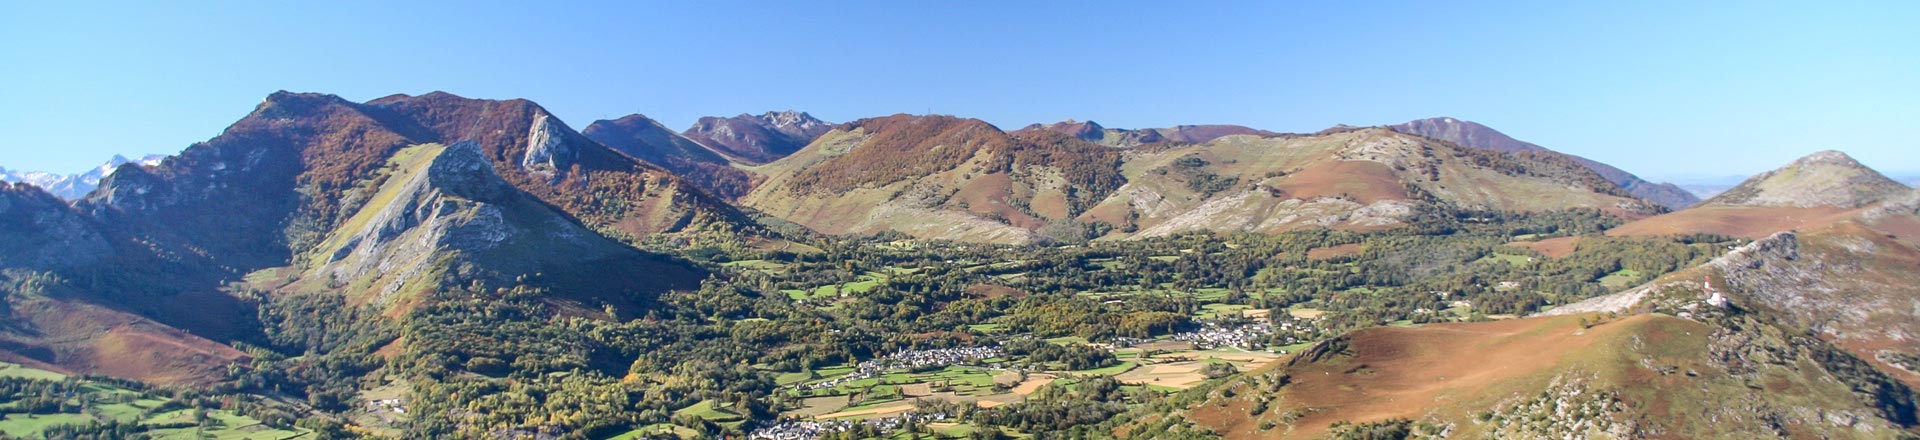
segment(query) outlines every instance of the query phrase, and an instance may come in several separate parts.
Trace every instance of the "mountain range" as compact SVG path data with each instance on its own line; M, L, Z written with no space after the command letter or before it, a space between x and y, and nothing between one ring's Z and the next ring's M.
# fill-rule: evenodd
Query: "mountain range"
M83 173L73 174L59 174L41 171L19 171L0 168L0 181L32 184L62 199L71 200L80 198L96 188L101 180L124 164L133 163L143 166L156 166L167 156L161 155L146 155L135 161L120 155L116 155L105 163Z
M679 133L639 113L575 129L533 101L468 98L440 92L354 102L327 94L275 92L219 134L172 157L114 161L90 173L0 186L0 372L23 367L55 374L96 374L229 396L221 411L289 411L285 428L349 435L527 438L732 434L804 419L947 411L921 398L966 404L967 423L1029 435L1152 438L1183 429L1225 438L1410 436L1516 438L1897 438L1920 431L1919 327L1920 193L1836 151L1817 152L1701 201L1686 191L1449 117L1299 134L1220 124L1122 130L1073 120L1009 130L963 116L897 114L832 124L795 110L703 119ZM1210 338L1247 339L1261 322L1267 339L1201 347ZM1021 362L1018 372L983 361Z

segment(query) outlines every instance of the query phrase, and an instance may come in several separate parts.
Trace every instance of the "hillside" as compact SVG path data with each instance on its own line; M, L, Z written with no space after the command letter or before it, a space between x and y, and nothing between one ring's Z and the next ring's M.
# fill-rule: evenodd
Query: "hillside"
M768 112L758 115L743 114L729 118L703 117L683 132L686 137L739 161L750 164L764 164L792 154L833 128L832 124L820 120L804 112L788 110L781 112Z
M1003 243L1021 243L1036 240L1035 229L1073 219L1121 184L1119 151L1050 132L1006 133L982 121L945 116L894 116L849 122L785 159L756 168L769 179L741 201L746 205L830 234L867 233L894 230L920 237Z
M1033 124L1016 131L1046 130L1064 134L1093 143L1113 147L1131 148L1140 146L1171 143L1186 144L1202 143L1226 136L1237 135L1276 136L1276 133L1235 125L1182 125L1166 128L1126 129L1106 128L1095 122L1067 120L1050 124Z
M1828 206L1847 208L1858 208L1904 194L1909 188L1863 165L1844 153L1829 150L1815 153L1797 160L1783 167L1757 175L1703 203L1709 205L1784 207L1802 208Z
M1819 227L1859 214L1868 206L1906 193L1912 189L1887 178L1838 151L1822 151L1797 160L1781 168L1757 175L1695 207L1629 223L1607 233L1620 236L1711 233L1757 239L1782 231Z
M1906 195L1818 226L1772 234L1702 266L1663 277L1655 282L1618 294L1610 308L1590 307L1596 310L1618 310L1642 305L1643 299L1667 296L1701 297L1704 283L1711 283L1735 305L1767 312L1792 326L1816 333L1911 386L1920 386L1920 331L1920 314L1911 305L1920 301L1920 276L1913 269L1920 266L1920 192L1909 191Z
M630 309L664 290L693 288L704 275L692 268L639 252L590 231L506 183L493 170L473 141L445 147L435 144L413 146L399 152L369 202L311 252L309 282L302 290L329 291L347 295L355 303L372 303L388 309L415 300L423 293L474 283L505 286L567 284L595 300L575 306L587 310L611 303ZM580 288L590 278L592 288Z
M1447 117L1439 117L1417 120L1390 126L1395 131L1429 137L1475 148L1511 153L1525 153L1559 155L1569 157L1623 188L1634 196L1674 209L1681 209L1699 203L1699 199L1690 192L1670 183L1656 183L1647 181L1610 165L1581 157L1557 152L1538 145L1515 139L1489 127L1473 122Z
M661 166L712 194L731 199L741 197L754 184L755 176L734 166L729 158L642 115L636 114L613 120L594 121L581 133L588 138L638 159Z
M1054 130L1023 130L1008 134L977 120L899 115L850 123L793 156L755 169L769 176L768 181L743 200L746 205L831 234L900 231L918 237L1019 244L1035 240L1162 236L1185 231L1272 232L1313 227L1364 229L1396 226L1425 206L1475 210L1542 211L1588 208L1634 218L1654 211L1578 165L1464 149L1382 129L1359 130L1319 136L1230 136L1199 144L1171 144L1134 151L1105 148Z
M1656 209L1634 200L1594 174L1575 165L1473 150L1381 129L1362 129L1322 135L1269 137L1231 136L1205 143L1128 155L1123 171L1128 183L1081 218L1085 221L1101 221L1119 225L1121 231L1137 236L1158 236L1193 230L1271 232L1314 227L1372 229L1398 225L1428 206L1470 210L1543 211L1589 208L1629 217L1645 215Z
M1857 393L1849 386L1876 376L1847 369L1847 362L1827 363L1823 346L1741 316L1703 323L1654 313L1611 319L1595 316L1536 318L1482 323L1370 328L1317 344L1287 361L1224 384L1186 415L1230 439L1351 435L1371 430L1462 438L1902 438L1901 426L1913 424L1912 407L1885 406L1874 396Z
M685 265L628 248L650 241L738 240L758 228L743 213L666 171L588 140L530 101L474 100L437 92L417 97L397 95L358 105L330 95L279 92L219 135L153 167L123 166L103 180L99 189L70 206L43 192L19 185L6 190L7 228L20 230L0 244L7 297L22 326L12 330L10 353L78 373L108 372L133 377L199 381L227 374L227 364L240 359L226 343L272 344L260 329L261 292L238 282L248 274L294 265L333 238L357 242L333 269L404 283L416 272L450 268L456 280L525 281L577 309L628 308L665 289L690 287L702 276ZM460 146L463 174L486 172L493 192L513 195L499 201L423 183L386 168L406 147L444 142ZM523 248L548 246L567 258L543 259ZM482 246L450 253L408 247L464 246L458 242ZM377 230L354 229L372 219L384 221ZM216 356L169 350L168 346L190 347ZM600 284L595 290L579 289L581 279ZM183 361L154 358L160 354L183 356ZM430 263L404 257L432 255ZM441 228L413 228L438 221ZM490 246L523 242L520 248ZM130 365L154 370L123 371Z
M224 376L225 363L242 361L248 356L223 345L121 309L152 304L136 299L118 299L84 290L53 273L115 262L115 249L94 223L52 195L28 184L0 184L0 237L0 266L10 269L0 276L0 329L0 360L34 365L65 372L94 372L160 383L207 383ZM216 302L197 305L215 311L226 309Z

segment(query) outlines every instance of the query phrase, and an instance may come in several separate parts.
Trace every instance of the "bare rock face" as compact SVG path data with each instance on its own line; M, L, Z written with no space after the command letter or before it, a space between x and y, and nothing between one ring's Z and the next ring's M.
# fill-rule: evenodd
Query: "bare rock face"
M22 267L42 269L64 268L94 261L111 252L109 244L91 224L64 202L32 185L0 183L0 267Z
M1861 164L1843 152L1828 150L1806 156L1784 167L1757 175L1703 203L1713 205L1788 207L1830 207L1858 208L1908 193L1911 189Z
M566 129L562 123L543 113L537 116L529 132L527 149L521 164L523 168L536 173L551 175L566 170L577 158L577 153L567 141Z

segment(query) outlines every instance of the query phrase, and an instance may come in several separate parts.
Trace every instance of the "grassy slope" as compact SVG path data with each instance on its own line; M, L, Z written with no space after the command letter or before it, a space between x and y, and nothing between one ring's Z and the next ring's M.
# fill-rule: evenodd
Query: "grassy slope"
M28 438L40 437L45 429L59 425L83 425L96 423L103 419L139 423L144 425L179 424L192 422L190 410L154 411L166 403L164 400L106 383L90 383L82 389L92 412L74 412L43 414L8 414L0 420L0 433L10 436ZM186 439L201 438L201 434L217 439L290 439L312 434L304 429L278 429L261 425L259 420L226 410L213 410L208 412L208 417L218 422L207 428L176 428L156 429L146 434L158 439ZM28 378L38 380L64 380L66 375L7 363L0 363L0 377ZM73 396L76 404L83 396Z
M1455 436L1479 437L1500 426L1475 422L1482 414L1535 396L1559 381L1586 381L1590 391L1614 392L1627 408L1613 419L1648 428L1639 435L1668 438L1750 436L1771 432L1744 405L1767 405L1791 411L1810 407L1869 414L1847 389L1808 365L1795 369L1763 367L1759 386L1746 376L1734 376L1709 358L1713 326L1660 315L1637 315L1583 329L1577 317L1538 318L1487 323L1375 328L1358 332L1345 339L1347 347L1314 359L1315 349L1286 365L1255 372L1229 386L1233 397L1221 395L1191 410L1194 419L1232 438L1263 438L1281 435L1309 438L1324 434L1337 421L1374 422L1398 417L1454 427ZM1795 426L1793 433L1858 433L1821 426ZM1256 416L1249 413L1270 395L1270 408ZM1760 396L1747 387L1763 386L1771 392ZM1281 374L1292 382L1277 387ZM1872 438L1893 434L1884 429Z
M1137 213L1140 235L1162 235L1191 229L1272 232L1322 225L1351 229L1365 229L1397 223L1395 214L1355 213L1365 207L1387 208L1382 202L1416 199L1414 189L1460 207L1517 211L1539 211L1581 207L1602 209L1626 216L1634 214L1620 207L1636 203L1628 198L1582 188L1582 182L1598 179L1579 169L1515 158L1502 159L1534 171L1536 175L1516 174L1478 163L1476 153L1385 130L1358 130L1321 136L1283 137L1228 136L1207 143L1144 153L1123 165L1129 184L1081 219L1123 223L1130 212ZM1194 190L1202 174L1210 174L1236 183L1213 193Z

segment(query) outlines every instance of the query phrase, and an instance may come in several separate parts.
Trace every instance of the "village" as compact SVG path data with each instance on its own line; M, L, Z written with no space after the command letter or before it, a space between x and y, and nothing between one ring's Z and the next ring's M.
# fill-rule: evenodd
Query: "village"
M856 421L850 420L806 421L786 420L754 430L747 438L755 440L812 440L824 434L849 431L858 426L868 426L885 436L910 425L939 422L952 418L949 414L940 412L932 413L908 412L896 416L882 417Z
M862 362L856 365L853 371L842 377L808 385L809 389L821 389L832 388L848 382L883 376L889 371L930 369L970 363L1003 355L1003 350L998 347L961 347L954 348L900 351L882 358Z

